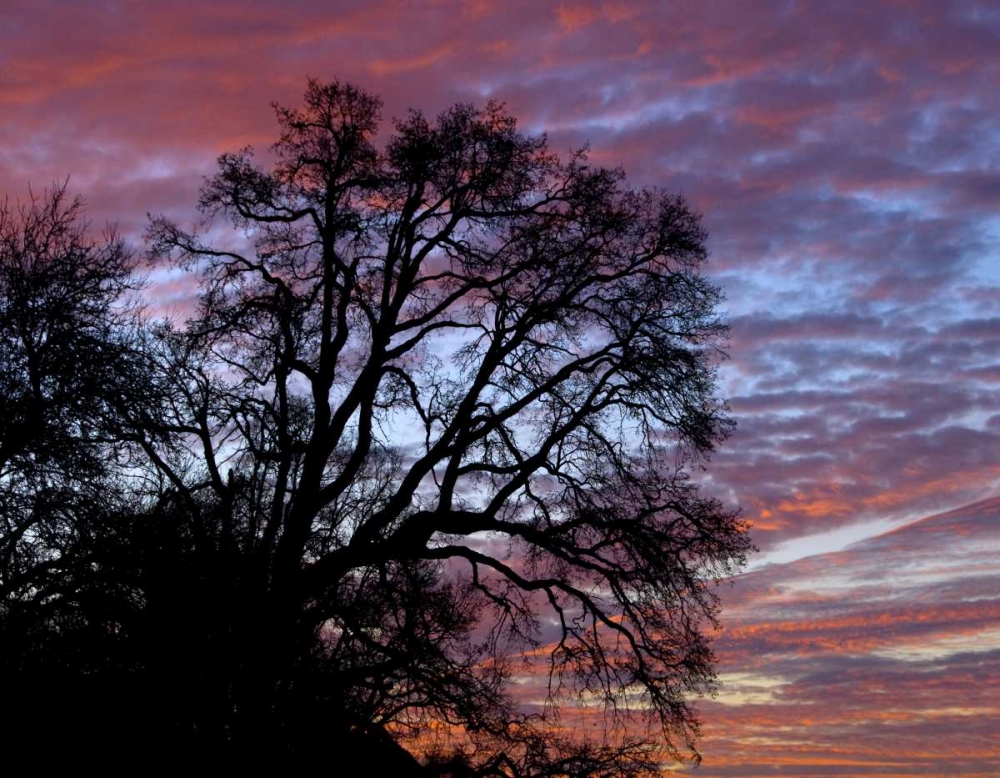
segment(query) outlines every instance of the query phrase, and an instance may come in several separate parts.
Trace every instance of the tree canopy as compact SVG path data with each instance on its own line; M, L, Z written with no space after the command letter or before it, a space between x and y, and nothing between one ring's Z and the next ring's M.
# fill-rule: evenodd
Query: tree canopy
M352 742L395 742L426 756L437 773L510 776L635 774L696 752L697 718L691 698L714 688L709 632L718 614L713 584L740 568L751 545L737 513L702 493L692 477L733 426L714 380L726 333L718 289L700 273L707 238L699 217L680 195L629 187L622 172L593 166L582 149L561 160L542 137L523 133L502 104L456 105L433 120L412 111L382 139L379 98L349 84L309 82L301 108L275 107L280 136L261 162L250 148L223 155L198 198L203 224L191 231L159 216L150 220L147 237L151 258L187 270L198 283L197 307L187 322L138 322L105 315L115 359L91 361L141 378L132 392L112 392L101 382L67 386L69 403L101 409L100 445L118 451L114 509L90 509L100 530L79 543L74 584L43 597L40 582L18 588L4 567L5 618L30 602L68 608L76 623L102 623L99 639L126 646L116 673L142 681L159 704L155 728L193 749L306 758ZM552 726L560 701L595 707L607 714L596 740ZM516 699L517 673L547 673L545 704ZM122 293L127 276L109 271L112 279L77 291L99 306ZM70 592L94 588L120 604L113 619ZM30 370L5 352L4 381L31 383ZM83 426L50 406L53 429L87 438ZM5 503L5 550L21 508ZM31 629L52 632L52 620L35 609ZM26 251L4 245L4 268ZM115 243L87 250L125 256ZM449 732L444 742L428 743L428 731ZM80 469L79 483L94 483L90 470ZM5 318L4 342L18 337ZM96 570L115 585L95 583Z

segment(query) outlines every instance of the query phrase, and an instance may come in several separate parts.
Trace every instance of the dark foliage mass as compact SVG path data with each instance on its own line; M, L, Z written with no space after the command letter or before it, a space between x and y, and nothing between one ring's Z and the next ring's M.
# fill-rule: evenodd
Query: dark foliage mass
M679 196L629 189L620 172L591 167L583 150L561 161L498 105L453 107L433 121L412 112L379 143L380 101L352 85L310 82L301 109L275 108L281 134L263 164L250 149L222 156L198 201L205 220L195 232L154 216L147 233L151 259L187 270L200 284L196 313L183 325L149 321L127 304L136 286L129 254L113 235L90 241L64 188L0 215L0 522L0 663L25 743L60 741L95 754L328 764L346 749L366 748L399 774L434 774L516 776L640 774L693 751L698 726L691 697L712 690L712 658L706 634L717 618L712 583L739 568L749 547L743 523L690 480L731 424L715 392L714 369L726 329L717 316L718 292L699 272L706 238L698 217ZM597 740L552 724L561 700L603 711ZM513 699L517 673L548 677L547 704Z

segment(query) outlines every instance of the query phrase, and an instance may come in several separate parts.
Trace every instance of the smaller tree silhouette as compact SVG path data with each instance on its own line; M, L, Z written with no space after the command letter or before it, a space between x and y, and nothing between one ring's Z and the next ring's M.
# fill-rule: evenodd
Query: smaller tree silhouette
M75 512L103 498L107 479L113 475L117 449L122 445L116 423L120 410L131 400L130 388L139 383L128 335L135 312L127 296L138 289L132 256L112 229L99 238L88 238L88 225L82 220L82 199L70 197L63 183L21 205L6 200L0 207L0 518L3 522L0 546L0 580L6 593L41 585L40 576L61 566L60 558L78 537L81 524L74 519Z
M122 627L139 606L133 581L119 577L113 560L126 525L118 521L126 504L137 497L125 491L125 473L130 444L122 434L123 413L134 414L146 393L143 365L137 349L135 294L140 288L132 255L112 228L92 237L83 216L83 202L61 183L23 203L0 203L0 662L9 742L29 743L27 735L49 744L75 731L82 733L94 719L93 706L115 698L113 677L135 667L123 659Z

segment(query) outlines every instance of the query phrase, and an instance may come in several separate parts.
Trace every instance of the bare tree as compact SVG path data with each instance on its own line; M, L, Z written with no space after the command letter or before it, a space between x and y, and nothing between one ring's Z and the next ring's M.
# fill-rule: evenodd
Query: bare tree
M72 518L76 510L96 500L116 458L112 418L129 393L136 371L124 368L129 351L124 324L134 313L128 302L129 293L137 290L133 260L121 240L110 230L98 238L90 238L82 214L82 200L69 197L64 183L23 204L0 203L0 522L0 591L11 592L22 586L38 586L37 576L60 565L59 557L75 539L81 526Z
M135 294L140 288L131 254L112 228L93 236L83 218L83 203L61 183L24 203L0 202L0 683L4 690L5 739L29 752L33 737L51 749L57 733L78 732L82 743L98 703L116 698L112 676L133 663L123 659L122 626L137 609L136 588L106 563L115 553L125 517L121 512L135 497L125 487L129 443L121 435L124 408L136 419L149 387L137 344Z
M620 716L647 720L666 757L691 755L698 727L690 696L712 690L712 657L705 633L718 615L711 584L741 566L750 545L738 515L702 494L690 476L731 429L725 406L716 396L715 367L726 332L717 312L720 292L699 273L706 235L697 216L680 196L628 187L621 172L593 167L582 150L561 162L543 138L524 135L502 105L455 105L432 122L416 111L396 122L393 137L377 146L380 100L350 84L310 82L302 109L275 108L281 132L266 169L249 149L222 156L198 203L207 220L225 217L232 231L189 232L162 218L151 219L148 235L155 257L171 258L200 277L198 312L183 328L163 328L157 344L165 418L135 424L133 436L149 455L172 501L191 516L204 543L228 561L232 674L226 735L252 744L268 733L295 749L317 749L319 733L395 732L435 719L463 729L472 769L500 775L623 774L666 758L633 739L614 744L559 743L508 695L509 656L528 646L546 646L551 700L577 695Z

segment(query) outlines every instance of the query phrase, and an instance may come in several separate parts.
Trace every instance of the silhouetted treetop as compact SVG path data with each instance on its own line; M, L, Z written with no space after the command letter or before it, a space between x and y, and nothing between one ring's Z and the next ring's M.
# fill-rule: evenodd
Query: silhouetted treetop
M222 156L198 203L206 214L227 216L239 231L223 249L160 219L149 228L154 250L198 268L203 282L198 314L181 334L198 360L203 411L177 420L203 429L192 488L207 474L219 501L232 497L219 458L257 482L270 506L242 540L269 557L269 586L287 600L285 612L317 611L312 626L339 624L333 642L344 641L343 602L371 572L400 564L440 563L439 576L465 574L507 637L534 641L543 612L560 626L551 654L554 691L568 680L616 705L639 693L666 733L690 746L695 720L684 693L710 689L710 654L701 630L716 612L706 581L733 571L748 548L743 528L732 513L700 495L684 467L706 457L731 424L715 392L714 367L726 329L715 311L720 293L697 270L706 253L700 219L680 196L628 187L621 171L594 168L581 150L562 163L542 138L523 135L503 105L455 106L433 121L411 111L380 150L375 143L381 102L353 86L310 82L303 109L276 109L280 131L271 171L257 165L251 150ZM387 651L381 638L369 636L366 651ZM414 689L414 708L435 705ZM436 715L448 717L451 702L439 700Z
M70 197L63 183L24 203L0 202L0 593L41 592L83 530L80 513L97 501L114 473L113 463L124 447L116 421L122 407L128 400L137 371L132 369L125 323L135 319L128 297L138 289L132 256L112 229L99 237L90 237L82 217L82 200Z

